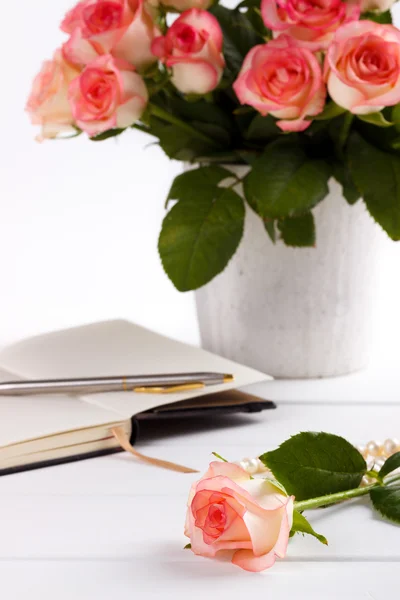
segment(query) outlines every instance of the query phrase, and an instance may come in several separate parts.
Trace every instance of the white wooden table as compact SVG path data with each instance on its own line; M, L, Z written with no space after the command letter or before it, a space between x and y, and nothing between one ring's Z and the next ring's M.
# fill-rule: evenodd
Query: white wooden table
M329 548L322 546L314 538L297 536L290 542L287 560L278 561L273 569L261 574L247 573L226 563L200 558L182 549L186 542L183 533L186 497L190 485L196 476L171 473L138 463L128 455L122 454L6 477L0 479L0 596L2 600L103 600L111 598L186 598L219 598L237 600L247 597L311 600L383 600L400 597L400 529L375 517L365 501L310 513L315 528L329 539ZM255 455L275 446L290 435L303 430L325 430L343 435L354 443L361 443L373 438L383 439L400 434L400 415L395 370L391 380L368 373L332 380L309 382L274 382L253 386L252 391L279 401L278 411L219 419L210 430L204 423L193 424L185 434L174 431L168 436L149 428L138 446L143 452L205 470L213 449L233 460Z

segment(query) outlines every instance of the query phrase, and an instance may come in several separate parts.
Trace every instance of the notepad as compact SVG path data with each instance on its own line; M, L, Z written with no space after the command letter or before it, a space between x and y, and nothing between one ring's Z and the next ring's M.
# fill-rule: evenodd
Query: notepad
M115 392L86 395L0 396L0 474L105 454L120 450L119 445L111 430L115 427L122 427L134 443L138 420L183 413L194 414L200 410L256 407L260 409L270 407L269 402L237 391L240 387L268 379L267 375L195 347L165 337L127 321L117 320L97 323L50 333L24 340L0 351L0 380L71 378L181 372L209 371L235 374L234 382L194 390L161 395L130 392Z

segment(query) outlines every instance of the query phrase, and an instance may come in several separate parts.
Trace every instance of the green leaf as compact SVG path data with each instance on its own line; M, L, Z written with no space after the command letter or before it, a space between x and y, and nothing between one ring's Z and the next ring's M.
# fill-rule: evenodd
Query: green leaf
M400 484L390 485L382 487L378 487L371 490L370 495L373 506L381 515L394 522L400 525Z
M259 155L257 152L248 150L239 150L235 151L235 153L240 160L246 164L251 165L253 165Z
M400 131L400 104L395 105L397 106L392 107L390 114L390 118L393 123L394 123L394 127L396 134L396 138L392 141L391 146L396 149L398 149L400 145L400 137L399 139L398 134Z
M384 12L383 13L371 11L365 13L361 15L361 19L364 20L368 20L373 21L377 23L384 24L392 24L392 17L391 12L392 11L388 10Z
M197 194L195 189L193 197L182 202L178 202L170 211L164 219L158 245L160 255L164 269L176 288L180 291L187 291L199 288L207 283L215 276L223 270L235 252L243 234L245 212L243 200L233 190L209 186L202 188Z
M206 155L210 152L216 151L214 146L195 138L189 133L183 130L179 127L173 124L166 123L157 117L151 116L149 121L151 134L159 138L159 144L169 158L178 160L192 162L197 156Z
M323 111L319 114L312 118L316 121L332 119L346 112L346 109L338 105L332 100L327 103Z
M397 469L400 468L400 452L397 452L391 456L387 459L382 467L379 472L380 477L382 478Z
M275 245L276 241L276 235L275 222L273 219L269 219L265 218L267 219L263 219L264 226L266 231L267 232L270 239Z
M248 129L245 133L245 137L248 141L255 140L259 141L260 140L269 141L281 135L282 135L282 131L277 127L275 119L269 115L264 117L258 113L252 120Z
M260 6L260 0L242 0L236 7L234 10L239 10L249 8L259 8Z
M225 60L226 65L224 75L226 78L226 83L228 87L233 83L239 73L240 70L243 63L243 57L242 55L235 45L232 39L225 33L223 41L223 53Z
M264 38L264 40L268 39L272 39L272 32L265 26L259 6L257 7L250 7L245 14L247 18L252 25L255 31Z
M389 153L393 151L393 142L399 139L399 131L396 129L400 128L400 124L396 124L392 127L376 127L376 126L362 121L356 118L356 129L358 134L370 144L375 147ZM391 114L387 114L384 116L394 122Z
M246 15L238 11L232 10L219 5L214 5L209 10L218 20L222 30L224 39L223 50L226 62L226 67L230 74L230 79L236 78L237 75L242 66L244 58L251 48L258 44L264 43L264 39L254 28L251 22Z
M328 182L330 171L326 161L308 158L303 148L287 138L278 140L269 145L265 151L254 163L250 172L244 180L244 190L246 198L251 206L256 208L257 213L264 218L280 218L290 216L312 208L328 194Z
M293 494L297 501L304 500L351 489L358 487L366 470L366 463L359 451L342 437L322 432L304 432L290 438L281 445L277 450L266 453L260 457L263 463L271 469L274 475L284 486L289 494Z
M311 247L315 246L316 237L314 219L312 213L310 212L297 217L288 217L278 222L278 229L280 230L283 241L286 245L296 247Z
M400 104L398 104L392 108L391 115L391 119L395 124L399 124L400 122Z
M204 98L200 99L195 102L188 102L178 96L174 96L167 99L167 109L177 116L190 123L191 125L195 121L205 123L212 124L224 129L228 132L231 132L233 127L233 122L230 115L218 105L213 103L207 102Z
M387 120L381 112L373 112L375 113L371 113L362 115L357 115L357 118L362 121L372 124L379 127L389 127L393 126L393 123Z
M263 21L260 9L260 0L243 0L240 4L236 6L235 11L239 11L245 14L247 18L251 23L256 32L265 38L267 37L272 38L272 33L265 25Z
M184 546L185 551L187 549L191 549L192 545L191 547L191 543L189 543Z
M210 10L218 20L224 34L230 38L239 52L243 57L256 45L264 42L263 37L255 31L251 23L248 19L246 15L238 11L232 10L219 5L214 5Z
M191 125L214 140L215 140L223 147L230 147L231 137L228 131L219 125L213 123L209 123L198 121L192 121Z
M114 128L116 129L111 129L102 133L101 133L89 138L92 141L101 141L114 137L118 136L126 130L126 128Z
M347 164L337 161L333 162L333 176L337 182L341 184L344 196L347 201L350 205L354 204L360 199L361 195L353 182L349 168Z
M370 144L358 134L354 132L350 138L347 150L349 167L353 179L362 196L371 215L377 221L393 240L400 240L400 157L381 150Z
M243 164L244 161L241 158L239 154L232 150L232 151L227 150L226 152L221 151L219 152L210 152L209 154L202 156L196 156L196 163L205 165L216 164Z
M297 532L311 535L318 539L323 545L328 545L327 539L322 535L315 532L311 525L305 517L298 511L294 509L293 516L293 522L291 532L293 534Z
M217 165L210 166L206 166L187 171L176 177L173 182L167 197L166 206L170 200L189 200L193 198L193 193L198 194L200 189L210 187L215 188L219 183L225 179L234 177L229 171Z

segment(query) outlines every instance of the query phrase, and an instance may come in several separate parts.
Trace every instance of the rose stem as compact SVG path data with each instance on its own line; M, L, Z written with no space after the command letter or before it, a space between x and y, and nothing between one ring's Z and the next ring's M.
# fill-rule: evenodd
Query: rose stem
M301 511L309 509L317 508L331 504L333 504L357 497L367 495L373 488L382 487L378 482L370 485L353 489L333 494L331 494L307 500L295 502L294 506L296 510Z
M152 114L157 117L172 124L177 126L184 131L201 140L209 144L220 147L220 144L208 136L204 134L190 125L177 118L158 106L151 104L149 106Z

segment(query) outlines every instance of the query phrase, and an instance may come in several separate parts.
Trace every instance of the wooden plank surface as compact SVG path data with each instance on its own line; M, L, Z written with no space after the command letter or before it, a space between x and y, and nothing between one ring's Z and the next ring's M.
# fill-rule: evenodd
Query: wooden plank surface
M242 572L228 564L202 559L182 549L185 541L182 531L188 490L197 475L185 475L159 470L136 461L128 455L123 454L0 478L0 579L11 600L21 600L28 596L34 600L72 599L77 600L102 599L110 596L140 594L141 598L199 598L207 594L218 594L231 600L242 599L245 593L266 594L285 600L293 596L302 599L384 600L384 593L379 581L384 578L386 593L400 587L400 529L383 521L371 512L367 500L310 513L314 527L329 539L329 548L324 547L311 537L297 537L290 542L287 558L265 574L253 575ZM212 427L205 422L181 423L168 428L152 425L144 426L138 448L154 456L184 463L204 471L213 449L233 460L272 448L290 435L302 430L325 430L342 434L354 443L362 443L373 437L382 438L395 436L400 431L400 406L392 404L336 404L285 402L275 411L215 420Z
M0 561L0 577L2 590L10 600L24 600L28 598L36 600L106 600L122 598L184 600L211 598L226 600L253 598L271 598L275 600L299 599L304 600L387 600L389 594L396 599L399 587L399 563L323 562L287 562L277 564L272 570L259 574L253 574L232 568L229 564L201 559L185 564L170 557L166 554L162 562L146 560L68 561Z

